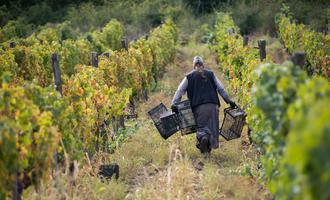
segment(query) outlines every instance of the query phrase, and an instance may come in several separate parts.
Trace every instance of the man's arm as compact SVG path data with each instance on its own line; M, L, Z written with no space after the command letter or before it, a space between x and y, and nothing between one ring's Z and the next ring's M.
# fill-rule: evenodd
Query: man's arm
M224 99L227 104L229 104L231 102L233 101L229 98L229 97L227 93L224 89L224 86L223 85L218 78L214 75L214 80L216 88L221 97Z
M180 102L181 100L181 98L185 93L187 89L188 85L188 81L186 77L181 81L181 82L176 92L175 93L174 98L173 96L172 104L176 104Z

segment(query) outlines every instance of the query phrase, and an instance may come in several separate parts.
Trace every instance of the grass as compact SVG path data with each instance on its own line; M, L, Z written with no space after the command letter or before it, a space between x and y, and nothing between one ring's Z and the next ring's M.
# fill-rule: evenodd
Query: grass
M126 199L270 199L271 197L268 192L260 185L255 177L257 172L256 161L256 155L252 147L246 145L246 137L228 142L221 140L220 149L214 150L209 158L200 154L198 150L195 146L196 140L194 135L182 136L178 133L167 140L162 140L146 115L139 120L149 121L132 137L130 141L112 155L110 155L110 159L124 166L121 180L130 186ZM217 66L212 55L205 44L201 46L190 42L185 46L180 48L177 59L174 65L169 66L168 70L160 84L160 86L147 103L143 104L139 107L139 113L145 113L152 108L161 102L168 106L177 86L186 73L192 69L191 62L193 56L198 55L203 56L208 67L212 68L216 73L219 78L223 80L216 67ZM197 163L203 163L202 170L196 168ZM226 105L223 101L221 105Z
M210 156L203 156L195 146L196 140L194 134L183 136L177 134L166 140L162 139L151 121L147 115L147 111L162 102L168 107L178 85L186 73L192 70L192 57L199 54L204 57L207 66L213 69L217 76L223 81L214 59L206 45L198 45L189 42L186 46L180 47L175 62L168 67L167 71L155 92L151 94L148 101L139 105L137 109L139 117L136 132L129 137L112 154L100 153L90 161L86 160L81 163L90 163L80 166L74 179L64 174L60 174L57 180L52 180L42 184L40 199L159 199L271 199L269 192L260 185L256 177L257 169L256 155L252 146L247 145L246 137L228 142L221 139L219 149L213 150ZM120 179L103 184L96 175L99 164L117 163L120 167ZM31 187L24 194L24 199L37 199ZM222 105L221 110L225 107L225 103L221 100ZM221 111L220 116L222 121L223 114Z

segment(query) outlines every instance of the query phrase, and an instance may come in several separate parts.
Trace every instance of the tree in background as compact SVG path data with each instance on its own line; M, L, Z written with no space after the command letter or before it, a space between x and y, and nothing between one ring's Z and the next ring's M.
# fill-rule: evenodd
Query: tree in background
M182 0L178 1L172 0L81 0L33 0L29 1L19 0L3 0L0 5L0 26L2 27L9 23L13 24L12 20L20 20L20 24L37 26L49 23L56 23L68 20L72 22L73 28L78 29L84 32L104 26L110 20L114 18L127 25L134 25L129 28L138 26L140 30L129 30L129 32L136 32L146 31L152 27L157 26L168 17L179 20L189 24L192 19L190 16L193 14L196 18L201 19L207 17L215 11L227 11L231 12L236 24L239 26L242 34L248 34L254 32L258 32L276 34L275 18L276 13L280 12L283 3L287 4L292 12L294 18L299 22L310 26L312 29L323 32L328 32L330 21L330 1L324 0L294 0L290 1L282 0L216 0ZM21 25L20 30L25 30ZM24 32L18 36L24 35ZM30 35L27 31L26 35ZM31 30L31 27L26 28Z

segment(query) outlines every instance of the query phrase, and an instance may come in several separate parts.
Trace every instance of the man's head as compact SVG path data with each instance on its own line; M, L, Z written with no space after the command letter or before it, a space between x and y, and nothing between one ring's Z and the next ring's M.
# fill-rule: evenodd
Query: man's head
M200 68L204 66L203 64L203 60L202 57L198 56L195 56L193 59L193 67L196 68L196 67Z

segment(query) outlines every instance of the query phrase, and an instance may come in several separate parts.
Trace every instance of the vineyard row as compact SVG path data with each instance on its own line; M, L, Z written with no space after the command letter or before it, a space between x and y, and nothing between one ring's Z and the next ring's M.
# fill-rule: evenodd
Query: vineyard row
M174 59L177 36L175 25L169 21L151 31L148 38L143 38L131 43L127 49L115 50L110 50L113 42L121 45L122 34L116 35L117 28L110 28L119 26L117 21L111 21L102 31L94 33L100 37L100 43L107 47L108 56L99 56L97 68L85 65L90 61L90 53L95 44L95 37L92 42L82 38L75 40L70 39L60 42L53 40L46 41L33 38L23 39L14 47L5 47L0 50L1 85L0 92L0 164L0 198L7 196L12 189L12 184L15 179L23 179L22 175L27 176L37 189L41 181L47 178L50 170L55 164L75 160L80 160L85 154L92 155L98 150L103 149L107 150L113 146L107 142L109 138L108 125L114 119L121 117L130 100L139 96L152 87L163 73L167 64ZM52 60L54 68L58 69L54 75L62 73L62 80L56 82L57 86L62 83L62 95L56 91L53 82ZM111 135L115 138L121 136Z
M217 53L218 60L221 64L220 70L224 73L229 82L229 88L237 95L238 101L248 113L247 119L252 140L260 154L260 158L262 165L261 169L257 166L248 166L252 174L261 178L269 189L274 195L276 199L330 199L330 193L328 189L330 185L329 167L330 159L328 155L330 148L330 126L329 122L330 114L329 106L330 102L330 86L327 80L328 55L323 55L323 48L317 48L325 44L320 41L315 41L314 38L320 38L319 33L310 32L302 29L301 33L310 35L305 39L305 43L315 43L315 45L306 52L307 59L317 73L313 76L308 76L306 71L288 61L280 65L272 63L272 58L268 54L264 59L260 59L258 50L251 45L243 44L243 38L238 34L239 30L229 14L219 13L215 33L215 44L210 47ZM279 29L282 33L289 28L281 22L280 26L285 26ZM291 41L292 36L287 36L286 42ZM231 28L237 31L228 32ZM326 77L320 77L318 74ZM286 33L291 34L288 30Z

